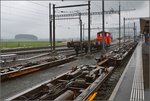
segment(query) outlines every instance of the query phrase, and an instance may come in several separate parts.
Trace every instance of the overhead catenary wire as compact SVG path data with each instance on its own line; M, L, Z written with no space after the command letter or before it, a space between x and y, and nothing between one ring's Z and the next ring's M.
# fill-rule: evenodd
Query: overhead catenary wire
M1 16L3 16L7 17L9 15L15 16L19 17L23 19L25 18L27 20L31 20L29 21L33 20L40 21L38 20L48 21L42 18L46 17L44 18L48 19L46 18L48 14L44 13L46 14L43 13L34 11L35 10L24 9L12 6L2 5L0 6L5 7L9 9L15 9L10 11L12 12L9 12L8 10L5 12L4 13L5 9L3 7L1 10ZM6 14L8 15L5 15Z
M32 10L20 8L12 6L2 5L1 6L9 8L13 8L13 9L22 11L23 12L28 11L26 12L31 12L35 14L42 15L48 15L45 13L43 13ZM2 8L1 10L3 10Z
M44 19L47 19L48 12L47 14L40 11L40 13L38 10L32 9L27 9L26 7L22 8L21 7L17 7L13 5L12 6L4 5L4 3L2 4L1 3L1 20L2 18L3 22L7 22L6 21L11 23L12 22L21 22L19 21L24 22L22 21L26 22L25 21L33 24L34 22L34 24L43 25L47 25L47 20ZM14 17L9 17L10 15L13 16L19 17L19 19L15 19ZM41 21L43 22L39 24L40 21ZM2 7L6 7L4 8L2 8ZM5 8L7 8L6 10ZM10 8L10 12L9 10ZM6 12L3 12L4 11Z
M40 17L30 16L24 16L26 15L12 13L2 12L3 14L7 14L7 16L1 14L1 16L3 16L7 17L9 15L20 17L23 19L25 18L29 20L37 20L35 21L39 20L48 21L42 18L44 17L38 18Z
M98 6L96 7L97 11L100 11L100 5L96 4L98 3L92 2L91 1L92 4ZM97 7L98 7L98 8L97 9Z
M44 15L40 14L40 11L39 13L34 13L36 14L38 14L42 16ZM35 3L33 3L37 5L39 4ZM35 20L37 19L32 18ZM28 18L27 16L26 18ZM29 1L30 1L31 0L29 0ZM42 7L42 6L41 5L41 7ZM46 7L45 6L45 8L46 8Z
M23 22L23 21L31 23L32 22L36 23L36 25L38 21L38 23L42 20L41 24L43 24L43 23L48 21L45 19L42 18L44 17L39 18L39 17L32 16L28 16L24 15L21 13L16 13L18 14L14 13L2 12L0 13L2 13L1 16L1 23L2 21L6 22L4 21L11 22ZM19 17L17 20L16 17ZM6 15L5 16L5 14L6 14ZM14 17L13 18L13 16L14 16ZM45 25L46 25L46 24L45 23Z
M9 24L13 23L11 24L20 24L17 22L23 22L24 23L25 22L29 24L30 26L32 23L33 27L35 25L43 25L41 26L46 25L48 24L46 23L44 23L38 22L34 20L20 19L21 20L7 18L1 18L2 22L1 20L1 25L3 25L3 23L9 22L6 24L10 23ZM21 27L20 25L19 27Z
M48 8L48 6L42 5L36 2L34 2L31 0L26 0L29 1L31 3L38 5L42 7Z

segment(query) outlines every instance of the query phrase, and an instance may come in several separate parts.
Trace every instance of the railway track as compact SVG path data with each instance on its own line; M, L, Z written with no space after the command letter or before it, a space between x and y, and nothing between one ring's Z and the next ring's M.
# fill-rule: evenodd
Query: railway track
M74 51L74 53L66 55L67 58L63 60L58 61L60 60L57 58L62 58L63 55L58 56L51 58L44 59L44 57L43 58L43 59L37 61L33 61L32 59L37 58L44 56L51 55L49 54L51 53L48 53L41 55L30 58L25 59L21 60L23 59L18 60L21 62L22 61L32 60L33 62L22 63L17 65L2 69L1 69L0 73L1 77L1 81L9 80L16 77L27 74L38 71L44 69L51 67L57 66L65 63L70 62L73 60L76 60L72 58L75 58L76 53ZM71 52L73 52L73 50L66 50L68 51L61 50L63 51L59 51L58 54L66 53ZM93 50L92 53L98 52L97 50ZM83 50L81 53L81 50L79 54L84 54Z
M127 56L134 50L135 44L131 43L127 45L126 45L120 49L109 53L110 53L107 58L100 59L96 65L86 65L78 66L74 68L72 68L72 70L64 74L59 76L54 79L52 79L45 83L40 84L34 87L16 95L7 99L8 100L52 100L59 101L60 99L63 100L78 100L76 101L83 100L91 100L95 98L99 89L106 80L107 82L107 78L115 71L115 68L118 68L119 64L123 64L122 63Z
M113 72L104 82L98 90L97 92L97 96L93 99L96 100L108 100L110 97L113 91L121 76L130 58L133 52L131 52L128 56L123 62L123 63L118 66L120 68L115 68Z
M27 64L38 63L42 61L44 61L48 60L54 56L50 54L52 53L47 52L49 53L38 54L36 55L37 54L33 55L20 55L22 56L18 55L20 56L14 61L9 60L11 61L6 60L8 61L6 62L2 62L0 63L1 67L0 65L0 71L4 69L6 69L12 67L22 66ZM75 55L75 54L74 50L68 50L66 51L58 51L56 55L59 56L64 56L64 55L68 57L68 56Z
M14 52L21 51L28 51L33 50L46 49L51 49L51 47L47 47L49 46L45 47L41 47L27 48L21 48L7 49L1 49L1 52L4 53ZM62 48L67 46L64 45L62 46L56 46L56 48Z
M28 61L27 63L22 63L17 65L2 69L0 69L1 81L9 80L16 77L27 74L41 70L49 68L60 65L70 62L74 60L76 60L76 53L72 50L67 50L69 51L58 52L58 55L55 55L57 56L49 56L52 58L48 58L46 59L43 57L43 59L37 60L39 61L34 61L32 60L33 62ZM34 57L33 58L35 58L42 57L44 55L44 56L49 55L51 54L49 53L45 54L38 56ZM79 53L78 56L86 55L85 54L83 51ZM59 55L60 54L62 54L63 53L68 53L64 56L65 55ZM96 49L95 51L91 52L93 53L98 52ZM26 60L31 60L32 58L28 58L29 59L23 59ZM71 53L71 54L69 53L70 51Z
M1 55L6 54L6 55L9 54L17 54L15 58L15 61L14 60L14 59L13 59L9 61L7 61L9 60L5 61L5 63L9 63L13 62L17 61L18 58L19 61L22 60L20 61L25 60L29 60L31 59L40 57L45 56L51 54L48 52L52 52L51 51L49 48L51 47L40 47L36 48L27 48L13 49L5 49L1 50ZM62 53L67 53L69 51L74 51L74 49L72 48L63 48L63 46L58 46L60 47L56 47L61 49L56 49L57 53L61 54ZM110 49L112 48L113 49L116 45L117 44L113 44L108 48ZM0 65L1 63L3 68L3 65L4 61L2 60L0 60ZM33 55L38 53L40 55L36 56ZM46 53L44 54L40 54L42 52L42 53ZM20 59L23 58L25 59Z
M64 58L63 56L63 59L58 59L59 57L60 56L56 57L50 58L42 60L31 62L25 63L23 64L19 64L15 66L12 66L7 68L1 69L0 73L1 77L1 81L8 80L12 78L13 78L23 75L31 73L37 71L51 67L57 66L62 64L64 63L71 62L71 61L76 59L72 59L76 57L71 55L75 55L77 53L74 53L69 55L65 55L68 56ZM49 55L49 53L45 54L39 56L33 57L34 58L36 58L44 56ZM64 51L59 52L59 54L64 52L65 53L66 51L62 50ZM31 58L27 58L29 59L25 59L23 60L28 60L33 59ZM93 53L98 51L96 50L94 51L93 52ZM85 52L83 52L78 53L81 54ZM68 50L67 52L68 53L68 51L72 52L72 51ZM115 48L114 46L113 44L113 48ZM60 58L62 58L61 56Z
M41 49L27 50L16 51L10 52L2 52L2 54L13 54L22 55L27 54L40 53L47 52L51 52L51 49L47 48L45 49ZM62 51L68 50L72 50L72 48L70 48L64 47L66 48L62 47L58 47L57 49L56 47L56 51L60 51L64 50Z
M31 73L45 69L60 65L70 62L77 59L75 57L77 56L69 56L65 57L63 56L59 56L57 57L53 57L45 60L34 62L30 62L22 65L14 66L16 67L11 67L3 69L2 68L0 72L1 80L2 81L9 80L16 77L27 74Z
M11 63L16 64L14 63L25 61L25 62L28 61L40 58L51 57L52 53L51 55L51 52L45 52L47 53L33 54L27 55L29 54L23 55L17 55L15 61L13 60L9 60L8 62L8 60L4 62L0 62L0 63L2 67L6 67L8 64L9 63ZM74 52L74 50L61 50L57 51L57 54L62 54ZM3 66L3 65L4 65L5 66Z
M124 46L119 50L115 51L117 50L113 51L116 53L117 51L117 54L115 54L111 52L110 51L111 55L107 56L109 57L109 59L105 58L107 59L104 58L103 62L102 60L100 60L104 63L100 64L102 63L98 63L99 66L102 66L106 68L106 69L110 67L115 67L111 70L107 71L109 73L105 73L107 74L102 78L99 77L91 86L93 87L90 87L83 92L85 93L83 93L76 98L75 101L84 100L82 101L88 100L92 101L93 100L99 100L101 99L96 99L99 93L101 94L101 92L105 92L106 95L109 95L106 93L109 93L107 92L111 90L105 86L105 89L103 89L102 84L103 85L104 85L108 83L108 84L110 83L106 81L110 79L109 78L116 74L115 69L116 71L118 67L119 69L121 65L122 67L122 63L123 65L125 60L126 62L126 58L128 58L131 53L132 55L132 53L135 48L136 44L132 46L131 43L129 44ZM107 96L105 96L101 95L102 99L102 100L106 100L102 98ZM132 48L132 49L130 48L131 46ZM126 51L126 52L124 51L125 49ZM128 53L127 51L128 49ZM101 87L102 89L100 89ZM123 53L125 54L122 54Z

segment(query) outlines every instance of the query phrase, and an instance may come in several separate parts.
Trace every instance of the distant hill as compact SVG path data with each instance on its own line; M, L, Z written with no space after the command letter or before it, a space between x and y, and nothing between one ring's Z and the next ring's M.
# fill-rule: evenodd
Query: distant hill
M34 35L28 34L17 34L15 37L16 40L38 40L38 37Z

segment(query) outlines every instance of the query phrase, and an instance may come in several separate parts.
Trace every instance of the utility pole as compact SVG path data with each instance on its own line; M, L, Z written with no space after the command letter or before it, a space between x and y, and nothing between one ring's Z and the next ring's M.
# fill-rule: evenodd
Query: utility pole
M89 54L91 52L91 48L90 35L90 26L91 28L90 23L90 0L88 2L88 42L89 46L88 44L89 52L88 50Z
M120 43L121 39L120 41L121 33L121 9L120 0L119 3L119 50L120 48Z
M56 6L56 8L54 4L53 7L53 49L55 52L55 17L59 17L55 15L55 9L56 9L60 8L58 9L63 8L68 8L75 7L88 6L88 31L89 39L88 37L89 45L90 48L90 1L88 1L88 4L82 4L74 5L60 6ZM81 27L82 29L82 24ZM81 31L81 33L82 33L82 32Z
M141 18L139 17L134 17L132 18L125 18L125 20L133 20L131 21L135 20L139 20ZM138 26L135 26L135 21L134 23L134 29L133 27L134 33L134 42L135 40L135 36L136 38L135 34L137 34L136 30L137 32L136 28L137 29L136 27ZM129 29L128 31L128 37L129 35ZM128 26L129 28L129 23ZM129 38L130 38L130 37L129 36Z
M136 34L138 34L137 29L137 25L135 28L136 32L135 30L135 37L139 36Z
M79 18L80 30L80 37L81 49L82 51L82 24L81 13L79 13Z
M84 34L85 24L83 24L83 42L84 40Z
M55 4L53 4L53 51L55 51Z
M103 31L102 36L102 44L103 50L105 50L104 41L105 29L105 19L104 12L105 14L104 6L105 8L104 4L104 0L102 0L102 27Z
M51 49L52 52L52 21L51 8L51 3L49 3L49 41Z
M134 43L135 41L135 29L136 31L135 21L134 23Z
M124 45L125 43L125 16L124 18Z

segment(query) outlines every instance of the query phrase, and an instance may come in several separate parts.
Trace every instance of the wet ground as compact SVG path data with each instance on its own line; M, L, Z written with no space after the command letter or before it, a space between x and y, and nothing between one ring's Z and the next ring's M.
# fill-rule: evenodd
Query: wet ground
M84 56L80 57L79 56L77 60L70 63L65 64L60 66L54 67L44 70L30 74L19 77L12 80L6 81L1 83L1 99L3 100L8 98L19 93L36 85L45 81L49 80L50 78L55 77L68 71L74 66L88 64L96 64L95 57L96 57L100 56L100 52L94 54L92 54L91 57Z
M37 53L33 54L19 55L18 54L17 58L18 56L17 61L13 61L5 63L0 63L0 68L7 68L15 66L22 64L28 63L31 62L35 62L48 59L52 57L49 55L48 56L49 52L45 52L47 53ZM76 53L72 50L73 51L67 51L69 52L65 53L58 52L58 54L65 55L69 55L74 54Z

